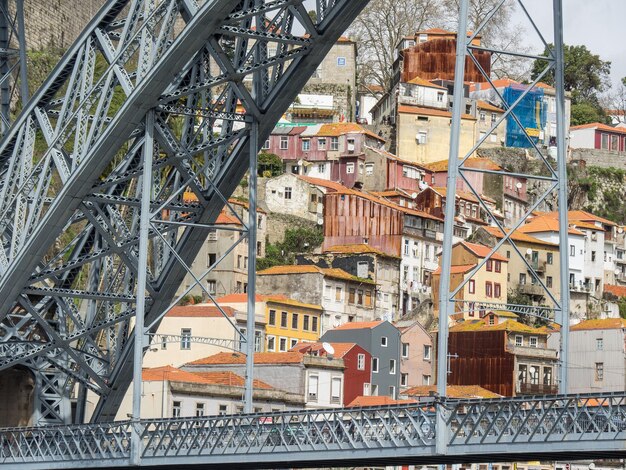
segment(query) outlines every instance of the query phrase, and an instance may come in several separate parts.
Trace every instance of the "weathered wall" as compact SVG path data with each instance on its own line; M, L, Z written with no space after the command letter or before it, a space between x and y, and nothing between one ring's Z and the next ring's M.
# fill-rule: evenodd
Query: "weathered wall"
M570 160L575 161L580 160L585 161L588 166L596 166L605 168L610 167L618 168L626 170L626 154L613 151L590 149L571 149Z

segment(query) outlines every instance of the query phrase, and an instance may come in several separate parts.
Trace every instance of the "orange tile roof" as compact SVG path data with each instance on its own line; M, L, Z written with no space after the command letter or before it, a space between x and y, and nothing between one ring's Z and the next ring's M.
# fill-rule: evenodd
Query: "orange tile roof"
M626 134L626 128L619 128L600 123L592 123L588 124L581 125L573 126L569 129L572 131L587 129L595 129L610 132L622 134Z
M180 317L209 318L215 317L219 318L223 316L219 309L213 304L195 304L197 305L177 306L171 309L165 316L168 317ZM223 305L222 309L227 315L233 317L235 314L235 309Z
M591 213L586 211L580 210L576 210L572 211L568 211L568 219L571 221L596 221L606 225L615 226L618 225L614 222ZM553 218L558 219L558 212L548 212L546 215Z
M559 225L558 220L545 216L541 216L535 217L527 223L518 228L518 231L524 233L532 233L555 232L559 232ZM574 228L569 227L568 232L571 235L584 236L584 233Z
M411 114L425 115L430 116L451 118L452 116L451 112L445 110L434 108L429 108L406 105L400 105L398 108L398 113ZM468 114L463 114L462 117L467 120L476 120L476 118Z
M374 254L387 257L398 258L397 256L385 253L378 249L367 244L353 244L349 245L336 245L328 248L323 251L326 253L355 254L360 254L365 253L370 254Z
M464 386L458 385L447 385L447 397L464 399L481 398L489 399L492 398L501 398L502 396L482 387L475 385ZM423 385L410 388L402 393L403 395L421 397L427 397L437 392L437 385Z
M517 230L511 234L510 239L516 242L521 242L544 245L545 246L557 247L560 245L544 241ZM499 239L503 239L504 235L503 231L497 227L482 227L482 229ZM509 233L508 229L506 233Z
M460 322L450 327L450 332L463 332L486 331L502 331L524 333L542 335L547 335L548 333L542 329L529 326L521 323L515 320L507 320L496 325L488 325L485 319L478 320L473 320Z
M267 303L271 303L283 305L287 305L291 306L323 311L323 307L320 305L306 303L295 300L282 295L271 295L266 297Z
M500 113L505 113L504 109L500 108L482 100L477 100L477 105L478 109L482 109L488 111Z
M195 372L192 374L197 375L211 384L218 385L222 385L240 387L245 387L245 378L230 371L212 371L210 372ZM255 378L253 382L253 387L259 389L273 390L275 388L270 385Z
M411 404L417 402L414 400L395 400L390 397L386 396L358 396L351 402L346 407L364 407L383 406L401 404Z
M602 230L602 227L599 227L592 223L579 221L570 221L574 227L578 228L594 230Z
M369 322L349 322L339 326L333 329L335 330L341 330L364 329L372 329L382 324L384 321L371 321Z
M431 82L426 80L419 77L415 77L407 82L407 83L420 86L446 90L446 88L432 83Z
M236 225L240 226L242 225L238 218L231 214L225 213L227 212L222 211L218 216L216 221L215 224L218 225Z
M353 134L355 133L367 135L381 142L385 142L385 139L366 129L359 124L352 122L342 122L338 123L326 123L322 125L316 136L337 137L349 133Z
M334 268L323 268L313 265L285 265L281 266L276 266L257 272L257 275L281 275L304 274L318 273L331 278L340 279L362 283L375 284L373 280L359 278L348 273L342 269Z
M142 370L142 381L165 381L205 384L209 383L207 380L196 374L178 369L171 366L163 366L165 367L151 368L146 368Z
M234 205L246 208L246 210L249 206L249 202L234 198L231 198L227 201L232 205ZM258 207L257 208L257 212L264 214L266 213L262 208Z
M452 265L451 268L451 274L464 274L470 271L476 267L476 263L471 265ZM432 273L435 275L441 275L441 271L442 271L441 267L439 267Z
M541 88L547 90L555 90L555 88L548 84L543 82L538 82L536 85L537 88Z
M592 330L619 329L626 328L626 319L618 318L609 318L605 319L601 319L589 320L583 321L575 325L570 328L571 331Z
M465 160L464 166L468 168L480 169L496 171L504 170L497 163L492 160L488 158L478 157L472 157ZM431 163L425 165L428 169L434 172L448 172L449 159L443 160Z
M492 250L492 248L482 245L465 241L461 241L460 244L462 245L478 257L482 258L486 258ZM508 262L508 259L496 252L492 255L490 259L504 262Z
M604 284L604 291L612 294L618 297L626 297L626 288L625 286L621 286L606 284Z
M501 88L506 87L513 85L520 85L520 82L507 78L492 80L493 85L497 88ZM475 90L483 90L492 88L490 82L481 82L479 83L475 83L474 86Z
M219 303L247 303L248 294L244 293L239 293L235 294L231 294L217 298L216 301ZM267 296L256 294L255 299L256 302L261 302L265 301Z
M297 175L297 179L298 178L310 184L323 187L327 189L331 189L335 191L345 191L350 189L343 185L339 183L327 180L305 176L303 175Z
M300 342L290 349L291 352L297 352L305 354L312 352L318 353L321 356L326 355L323 347L324 343L322 342ZM342 358L352 349L356 346L356 343L327 343L331 345L334 350L333 358Z
M303 360L303 354L296 352L267 352L263 353L254 353L254 364L300 364ZM236 364L245 364L246 358L245 354L234 352L232 353L222 352L207 357L196 360L185 365L213 365Z

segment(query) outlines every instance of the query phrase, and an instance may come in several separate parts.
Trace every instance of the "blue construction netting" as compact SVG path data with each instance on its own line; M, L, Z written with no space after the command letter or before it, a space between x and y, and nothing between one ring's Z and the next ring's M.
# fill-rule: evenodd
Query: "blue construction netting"
M517 106L514 111L515 116L518 118L524 129L522 129L512 116L507 117L506 136L506 147L528 148L532 147L529 137L536 143L538 142L541 134L546 124L546 115L545 104L543 100L544 94L544 90L539 87L529 91L529 92ZM527 90L527 86L521 85L511 85L504 90L503 97L509 107Z

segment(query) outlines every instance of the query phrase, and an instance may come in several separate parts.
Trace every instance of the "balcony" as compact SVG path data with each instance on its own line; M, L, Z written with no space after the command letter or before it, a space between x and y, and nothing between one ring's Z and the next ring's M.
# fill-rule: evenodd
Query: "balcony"
M558 387L556 384L552 385L540 384L518 383L516 388L518 394L523 395L543 395L558 394Z
M546 271L546 267L547 263L546 261L531 260L527 260L529 264L535 272L539 273L543 273Z
M524 346L519 346L512 344L506 344L506 351L512 354L517 356L530 357L540 359L557 360L557 351L553 349L539 348Z
M537 296L542 297L546 295L546 293L542 286L524 283L525 284L518 284L518 289L520 293L532 296Z

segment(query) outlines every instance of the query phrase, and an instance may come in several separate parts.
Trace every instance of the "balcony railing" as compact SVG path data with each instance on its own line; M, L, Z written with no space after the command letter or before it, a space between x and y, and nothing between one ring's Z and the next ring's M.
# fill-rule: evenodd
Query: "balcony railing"
M533 296L545 296L546 293L542 286L538 285L523 283L525 284L518 284L518 289L520 293Z
M558 393L558 385L541 384L519 383L517 386L517 393L524 395L549 395Z

